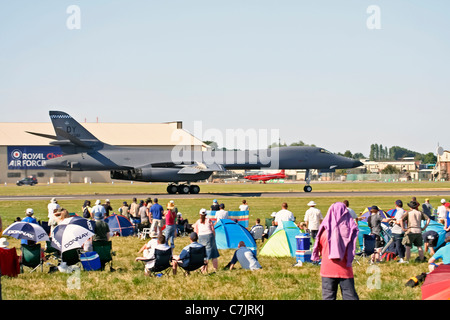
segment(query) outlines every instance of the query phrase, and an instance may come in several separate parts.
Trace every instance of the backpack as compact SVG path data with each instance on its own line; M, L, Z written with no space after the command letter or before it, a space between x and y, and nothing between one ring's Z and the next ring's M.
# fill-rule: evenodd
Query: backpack
M83 210L83 217L87 219L91 218L91 215L88 209L88 207L85 207Z
M384 261L393 261L396 257L396 255L392 252L386 252L381 256L381 260Z

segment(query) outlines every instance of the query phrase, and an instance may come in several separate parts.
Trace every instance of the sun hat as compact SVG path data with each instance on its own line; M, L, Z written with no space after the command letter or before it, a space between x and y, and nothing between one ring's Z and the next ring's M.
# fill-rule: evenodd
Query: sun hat
M101 202L98 198L98 200L96 200L95 205L97 205L101 204Z
M278 212L273 212L271 215L271 217L275 217L277 213Z
M417 208L419 205L420 204L415 201L410 201L408 204L409 207L413 209Z
M201 210L200 208L199 214L202 215L206 215L206 209L202 208Z
M97 211L96 213L95 211L94 219L97 220L102 220L103 218L103 213L99 211Z
M316 206L316 203L313 201L311 201L306 205L311 206Z
M26 210L26 214L31 216L32 215L34 214L34 210L31 208L27 208Z
M443 204L447 201L445 199L441 199L440 203L441 202Z

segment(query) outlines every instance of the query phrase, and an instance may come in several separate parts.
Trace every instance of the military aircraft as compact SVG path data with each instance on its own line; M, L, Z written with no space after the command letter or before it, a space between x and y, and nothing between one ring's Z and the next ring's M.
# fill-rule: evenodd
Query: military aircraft
M99 140L68 114L60 111L50 111L49 114L55 131L55 135L31 132L28 133L54 140L49 143L60 147L63 155L57 158L46 160L45 164L46 168L70 171L109 171L112 179L149 182L168 182L167 192L171 194L179 193L184 194L196 194L200 192L200 186L190 183L208 179L213 172L237 169L250 170L265 169L306 169L306 175L304 191L311 192L309 170L314 169L330 172L336 169L354 168L362 165L362 162L334 154L322 148L305 146L262 149L238 151L188 151L175 147L171 150L158 150L147 148L120 147L107 144Z
M252 175L246 176L243 178L245 179L253 181L263 181L263 183L267 183L265 182L274 179L283 179L286 177L285 172L285 170L281 170L279 173L271 174Z

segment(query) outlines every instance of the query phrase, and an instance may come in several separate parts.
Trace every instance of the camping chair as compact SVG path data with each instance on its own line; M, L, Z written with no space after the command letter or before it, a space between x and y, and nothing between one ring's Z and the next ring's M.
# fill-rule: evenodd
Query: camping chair
M250 231L251 234L254 240L261 240L263 239L264 227L261 225L257 225L259 226L254 226Z
M150 232L151 228L143 228L141 232L139 233L139 237L143 240L144 240L148 237L146 236L150 237Z
M272 225L273 220L274 222L274 218L265 218L265 226L268 230Z
M80 249L72 249L66 251L61 254L61 261L66 263L68 267L69 266L75 265L77 264L81 264L80 255Z
M44 251L45 257L46 261L47 260L52 257L56 258L54 259L59 259L60 257L60 253L57 249L52 246L51 245L51 238L50 241L46 241L46 246Z
M206 248L207 247L204 246L200 247L193 247L189 248L189 264L186 266L178 265L185 271L185 275L189 275L191 271L194 271L206 265L207 265L207 261L205 261L206 257Z
M41 267L41 272L43 272L43 257L41 253L41 244L29 245L22 244L21 247L21 252L22 252L20 264L20 270L22 274L23 272L23 268L24 266L28 267L32 269L30 272L34 272L38 267Z
M364 234L363 237L363 249L355 254L355 260L359 265L359 259L356 259L356 256L363 257L367 257L372 255L375 251L376 236L372 234Z
M172 263L171 265L172 257L172 250L170 249L165 250L155 249L154 253L155 257L153 259L141 260L144 264L152 260L156 260L152 268L148 269L150 273L150 275L154 275L154 276L160 273L167 275L169 275L172 268Z
M102 240L92 241L93 247L93 251L97 252L100 258L101 264L101 268L102 272L105 269L106 263L110 263L110 271L115 271L112 267L112 243L113 242L109 241Z

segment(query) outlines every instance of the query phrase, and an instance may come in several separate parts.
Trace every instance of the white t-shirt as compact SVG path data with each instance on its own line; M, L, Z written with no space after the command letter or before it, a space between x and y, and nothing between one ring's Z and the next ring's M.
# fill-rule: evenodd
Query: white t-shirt
M395 217L396 222L399 222L401 223L399 226L397 223L395 223L390 231L394 234L403 234L404 232L402 228L402 224L402 218L405 213L405 210L402 208L396 208L396 211L397 209L394 219Z
M61 206L57 203L50 202L48 205L48 216L49 220L53 218L54 218L54 211L55 209L59 209L60 207Z
M308 224L308 229L313 230L318 230L320 225L321 220L323 220L323 217L320 210L314 207L310 207L305 213L304 221L309 223Z
M249 207L249 206L245 204L241 204L239 207L240 211L247 211Z
M277 213L274 221L279 224L283 221L296 221L292 212L286 209L283 209L278 212Z
M443 205L442 205L437 208L437 214L439 219L445 219L446 217L447 212L447 208Z
M220 221L218 220L224 219L228 219L228 211L226 211L222 209L218 211L217 210L215 214L216 222L216 223Z

